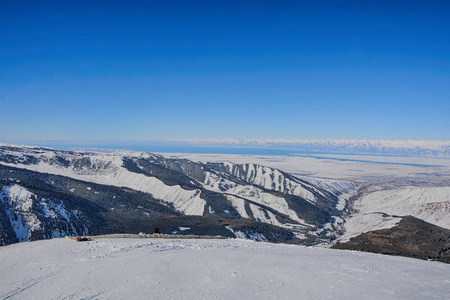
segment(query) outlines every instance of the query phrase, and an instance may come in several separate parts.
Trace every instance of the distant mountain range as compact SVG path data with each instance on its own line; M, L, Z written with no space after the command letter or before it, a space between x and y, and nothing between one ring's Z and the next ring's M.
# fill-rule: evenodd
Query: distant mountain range
M443 156L450 157L450 141L446 140L424 140L420 141L412 140L355 140L333 139L170 139L169 141L176 143L183 143L199 145L218 146L264 147L281 148L304 151L317 151L328 152L351 153L377 154L392 155L415 156Z

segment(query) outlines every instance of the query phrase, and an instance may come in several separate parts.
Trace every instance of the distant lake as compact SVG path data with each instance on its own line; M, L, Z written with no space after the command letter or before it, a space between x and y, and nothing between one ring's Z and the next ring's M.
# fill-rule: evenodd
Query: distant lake
M444 167L440 165L417 164L411 163L389 162L374 161L350 158L340 158L329 156L318 156L319 154L324 155L337 155L360 156L398 157L398 155L390 155L359 153L345 153L331 152L309 151L290 149L260 148L234 147L227 147L197 146L181 144L158 144L131 144L127 145L121 144L114 144L94 145L90 144L80 145L70 145L66 144L56 145L51 145L50 147L58 149L92 149L125 150L143 152L172 153L210 154L223 154L246 155L266 155L270 156L274 155L293 156L299 155L310 158L354 162L369 163L389 165L402 165L420 167Z

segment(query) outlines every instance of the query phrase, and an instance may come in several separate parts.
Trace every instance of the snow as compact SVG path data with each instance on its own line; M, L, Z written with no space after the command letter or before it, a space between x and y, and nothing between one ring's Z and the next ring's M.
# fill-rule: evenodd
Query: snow
M392 257L374 254L239 240L175 240L142 239L102 239L81 243L68 239L58 239L10 245L0 248L0 298L29 299L203 299L410 299L448 299L450 295L450 265L399 257Z
M210 172L205 173L204 187L207 189L219 192L225 192L227 198L236 209L240 213L242 217L249 217L245 210L243 198L251 200L259 204L270 207L284 215L288 215L291 219L300 223L305 223L303 219L299 218L296 212L290 208L284 197L279 197L264 191L262 189L252 185L237 184L214 173ZM273 224L275 222L280 223L265 217L263 218L256 218L266 223ZM232 163L226 164L227 168L231 168L235 167ZM298 186L303 190L304 190L299 184ZM229 194L238 196L234 197Z
M243 199L230 195L225 195L225 196L229 202L230 201L233 206L234 207L235 207L237 211L242 217L243 218L250 218L247 213L245 209L245 202Z
M71 219L71 213L75 218L79 219L76 211L68 212L62 201L58 202L55 198L52 202L46 198L40 198L25 188L16 184L11 184L13 185L3 187L0 191L0 204L6 205L6 211L13 229L20 242L29 241L33 233L34 232L43 230L44 226L37 214L34 206L40 206L44 214L43 217L50 219L58 219L58 220L66 223L71 228L72 234L77 232ZM63 237L68 234L60 229L53 229L50 236L46 235L48 238Z
M364 213L381 212L391 215L396 215L401 216L410 215L424 220L435 225L450 229L450 187L405 187L405 188L383 191L372 193L364 197L355 203L354 208Z
M58 217L57 216L54 210L49 209L49 206L45 198L42 198L40 202L40 203L43 208L45 217L49 218L49 217L54 219L54 218Z
M326 196L317 187L329 190L333 192L337 195L355 189L355 184L350 182L340 181L334 180L316 179L308 177L296 177L302 180L302 182L288 177L277 169L272 168L256 164L241 164L243 165L234 164L230 162L223 162L229 173L248 182L270 190L274 190L283 193L301 197L315 204L317 200L311 190L313 190L323 196ZM239 167L241 166L246 173L241 174Z
M41 229L42 225L37 216L33 213L32 208L35 197L36 196L20 185L14 184L10 186L4 186L2 190L0 190L0 203L6 200L6 207L8 207L7 213L14 231L20 242L28 241L32 231ZM44 205L44 209L49 207ZM47 209L46 213L48 213Z
M262 190L253 186L237 185L227 190L227 194L228 193L249 199L259 204L270 207L283 214L289 216L293 220L301 223L305 222L303 219L299 218L296 212L290 208L285 198L276 196Z
M205 208L206 201L200 197L200 190L186 190L178 186L170 186L165 184L160 180L154 177L149 177L142 174L131 172L122 167L122 160L120 155L116 157L112 154L95 153L90 156L84 156L89 158L93 166L93 170L85 169L66 168L49 164L44 162L40 162L34 165L14 164L2 163L2 164L31 170L46 173L65 176L79 180L95 182L99 184L112 185L120 187L126 187L151 194L156 198L173 204L176 209L188 215L202 215ZM87 187L86 190L91 190L91 187Z
M357 192L356 190L352 190L350 191L339 195L339 200L337 204L336 203L336 208L339 210L344 210L347 206L351 196L355 195Z
M344 226L346 232L340 239L347 242L350 238L369 231L390 228L396 225L402 219L394 216L406 216L410 215L438 226L450 229L450 187L406 187L398 189L378 191L367 195L356 201L353 205L353 208L358 211L348 217Z
M249 205L255 220L266 223L279 226L283 225L279 222L278 222L274 214L260 207L253 204ZM267 217L266 215L267 212Z
M243 176L236 172L238 170L236 165L230 163L226 164L228 169L229 173L233 174L247 181L262 187L266 189L273 190L281 192L302 197L313 202L316 200L313 194L301 185L285 177L280 171L263 166L254 164L244 164L243 166L244 170L250 170L247 174L249 176Z
M342 243L350 240L350 238L355 237L363 233L371 231L391 228L398 224L401 220L401 218L389 216L386 216L380 213L359 213L351 216L350 218L346 219L346 223L344 224L345 232L339 239Z
M359 181L366 180L373 177L399 177L408 176L412 177L437 176L450 178L450 158L422 157L412 157L361 155L316 154L312 156L309 154L296 154L295 156L279 155L248 155L226 154L201 154L179 153L166 153L163 155L172 155L181 158L204 162L232 162L236 164L243 164L252 163L278 169L291 174L298 176L355 181ZM342 159L348 159L344 162Z

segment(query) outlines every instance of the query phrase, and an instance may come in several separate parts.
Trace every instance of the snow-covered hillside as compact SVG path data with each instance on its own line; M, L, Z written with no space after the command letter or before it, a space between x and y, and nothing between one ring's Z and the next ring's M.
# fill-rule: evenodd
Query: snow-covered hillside
M42 197L36 195L25 188L17 184L13 184L9 186L0 187L0 207L6 208L1 213L0 217L6 218L0 222L5 226L7 219L10 225L1 230L10 229L5 231L0 238L0 245L16 242L21 242L40 239L63 237L67 235L76 235L82 231L89 232L82 224L84 223L78 218L77 211L67 209L61 200Z
M343 242L361 233L380 229L391 228L400 221L399 216L413 216L435 225L445 228L450 229L450 187L407 187L398 189L379 191L366 195L354 203L353 208L357 211L350 216L345 224L346 233L342 238Z
M149 239L102 239L81 243L66 239L54 239L40 242L15 244L0 248L0 299L7 299L206 299L422 299L448 299L450 295L450 265L399 257L394 257L365 253L237 240L171 240Z
M29 151L25 148L24 154L17 151L4 151L5 154L16 159L14 163L8 163L2 162L6 165L22 168L39 172L66 176L80 180L94 182L99 184L112 185L120 187L124 186L139 191L150 193L156 198L171 203L179 210L184 213L191 215L203 215L205 202L200 197L200 192L195 190L185 190L178 186L171 186L167 185L156 177L151 177L138 173L131 172L123 167L123 157L126 153L117 152L113 153L87 152L76 152L54 151L44 149L40 149L33 151ZM28 163L30 159L33 163ZM148 157L152 155L145 155Z
M355 189L355 184L349 182L343 181L316 179L304 177L302 178L298 178L276 169L255 164L235 164L230 162L226 162L221 164L207 164L210 166L216 166L221 165L220 170L225 170L225 172L252 184L268 190L271 190L286 194L299 196L312 202L317 202L318 198L317 193L321 196L326 197L325 193L320 188L325 190L336 196Z

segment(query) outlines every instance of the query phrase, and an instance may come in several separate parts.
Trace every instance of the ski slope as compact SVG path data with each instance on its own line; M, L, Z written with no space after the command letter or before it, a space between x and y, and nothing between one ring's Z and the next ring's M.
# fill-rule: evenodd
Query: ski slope
M407 299L450 299L450 265L407 258L387 256L365 253L288 245L263 243L241 240L176 240L154 239L102 239L81 243L68 239L55 239L35 242L15 244L0 248L0 299L27 299L213 299Z

